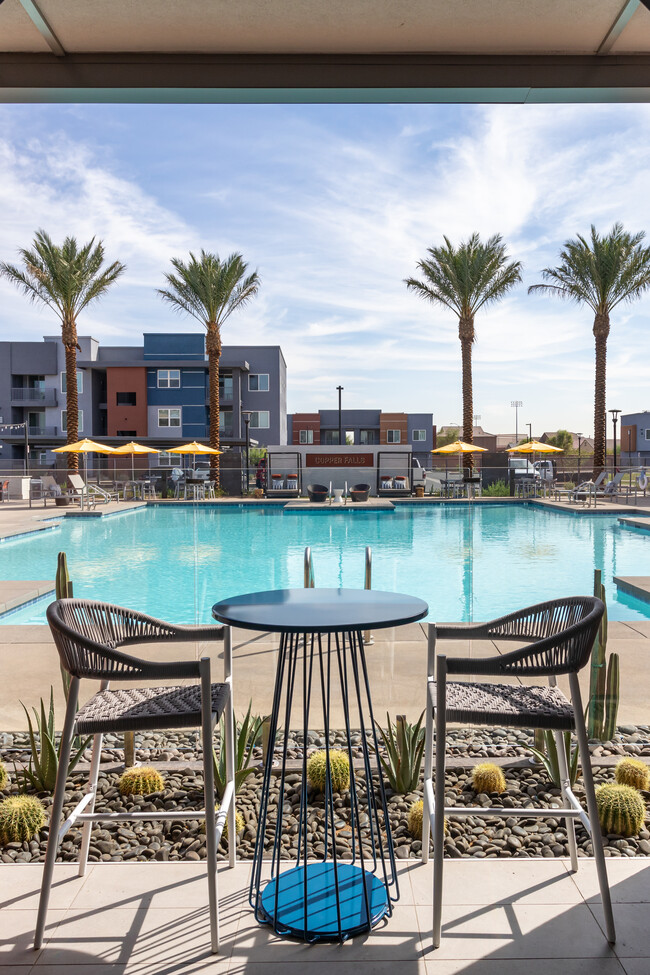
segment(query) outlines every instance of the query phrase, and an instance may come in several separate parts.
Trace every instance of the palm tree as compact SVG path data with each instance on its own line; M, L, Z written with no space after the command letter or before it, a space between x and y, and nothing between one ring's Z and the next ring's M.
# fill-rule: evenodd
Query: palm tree
M78 441L78 399L76 357L78 347L77 319L80 312L90 304L104 295L126 268L117 261L104 269L104 249L102 241L95 243L95 237L80 249L74 237L66 237L61 246L54 244L46 232L40 229L36 234L31 249L19 249L25 269L0 261L0 277L5 277L17 285L31 301L43 303L52 309L61 320L62 340L65 351L66 377L66 414L67 443ZM78 455L69 454L69 466L75 470L78 466Z
M165 274L169 289L158 289L160 296L177 310L187 313L202 323L206 329L206 348L209 364L209 438L211 447L219 450L220 442L219 365L222 349L221 328L234 311L243 306L258 293L260 281L257 271L247 276L248 267L239 253L233 253L222 262L218 255L201 251L199 259L192 252L187 262L174 258L170 261L176 273ZM219 487L219 455L211 455L211 470Z
M529 292L539 291L589 306L594 313L595 359L594 437L593 476L597 477L604 467L606 460L606 358L611 312L617 305L637 299L650 285L650 249L641 246L645 233L630 234L624 231L622 224L616 222L609 233L600 236L592 224L590 241L580 235L566 242L560 256L561 262L558 267L544 269L541 273L547 283L530 286Z
M419 262L418 267L424 277L424 282L411 277L405 281L407 287L432 303L443 305L458 315L462 360L463 428L463 441L473 444L472 346L475 340L474 318L479 309L503 297L521 278L521 262L509 262L501 235L495 234L483 244L476 232L469 239L455 248L448 238L444 236L444 245L427 249L429 257ZM467 455L468 463L472 467L472 455Z

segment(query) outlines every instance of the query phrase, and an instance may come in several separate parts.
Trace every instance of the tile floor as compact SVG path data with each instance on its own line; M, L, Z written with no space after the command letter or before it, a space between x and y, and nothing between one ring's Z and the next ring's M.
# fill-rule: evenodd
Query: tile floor
M84 879L77 879L73 865L57 865L44 947L36 954L31 946L41 869L33 865L0 867L0 975L179 975L202 972L301 975L308 965L309 975L537 975L649 975L650 929L648 918L650 895L650 864L645 860L608 860L619 940L612 949L604 938L593 861L584 861L577 876L570 873L568 861L532 860L446 863L443 942L435 952L430 945L432 864L403 863L400 868L401 897L391 917L368 934L341 945L325 944L310 946L277 937L255 922L246 897L251 865L242 863L219 874L222 929L222 955L210 955L203 867L190 864L104 864L91 867Z

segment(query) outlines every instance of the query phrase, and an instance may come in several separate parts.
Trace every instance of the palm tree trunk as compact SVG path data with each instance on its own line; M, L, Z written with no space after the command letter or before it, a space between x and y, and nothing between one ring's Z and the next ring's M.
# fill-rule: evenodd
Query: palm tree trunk
M459 322L459 336L461 343L462 365L463 426L463 440L467 443L473 443L473 396L472 373L472 347L474 336L473 318L460 317ZM471 472L473 468L473 454L467 454L464 459L467 468Z
M79 438L78 431L78 405L77 368L76 351L77 353L76 334L73 342L66 342L65 346L66 380L66 421L67 443L71 444L77 442ZM68 469L78 472L79 462L79 455L71 452L68 456Z
M593 479L597 478L606 465L606 362L607 340L609 332L609 316L605 314L596 314L593 329L595 340L595 386L594 409L594 443L593 466Z
M209 364L209 445L215 449L220 449L220 431L219 427L220 413L219 386L219 367L222 348L218 326L213 322L207 322L206 348ZM215 482L216 489L220 488L220 472L219 455L210 455L211 474Z

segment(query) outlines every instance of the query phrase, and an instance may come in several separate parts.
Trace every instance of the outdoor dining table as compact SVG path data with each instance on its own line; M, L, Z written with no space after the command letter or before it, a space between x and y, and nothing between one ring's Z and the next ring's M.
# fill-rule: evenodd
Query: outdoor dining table
M249 900L258 922L272 925L276 934L294 936L307 942L344 940L370 929L392 911L392 903L400 897L371 696L370 681L363 640L363 630L397 626L422 619L428 612L427 603L417 597L381 591L307 588L269 591L238 596L215 604L211 612L216 620L240 628L281 634L276 673ZM288 763L288 746L294 697L302 700L302 727L303 754L295 865L281 869L283 806ZM343 861L337 851L337 831L340 826L340 811L334 804L330 758L331 711L341 707L350 770L349 805L352 860ZM315 701L323 719L326 762L323 820L325 839L317 861L312 846L317 840L311 829L313 822L306 770L310 711ZM364 771L360 777L355 771L351 728L361 731L357 745ZM274 754L280 725L282 730L279 760L275 763ZM267 839L273 843L270 859L265 848ZM270 867L270 879L262 874ZM271 789L274 775L278 788Z

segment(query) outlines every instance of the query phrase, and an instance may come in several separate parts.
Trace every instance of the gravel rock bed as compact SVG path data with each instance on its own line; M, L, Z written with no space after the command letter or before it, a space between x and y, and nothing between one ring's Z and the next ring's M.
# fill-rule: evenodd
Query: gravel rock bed
M560 791L550 784L543 769L534 767L506 770L507 792L502 795L476 795L470 786L470 770L449 770L446 780L448 804L476 809L470 817L451 817L444 847L447 856L457 858L565 857L569 854L564 821L556 818L513 818L504 810L503 818L481 817L481 807L489 805L536 806L561 805ZM91 862L139 860L172 861L199 861L206 857L205 836L200 820L97 824L93 830L89 858ZM202 776L179 763L178 770L165 773L165 790L148 796L122 797L118 791L118 772L100 772L97 808L119 812L201 808L202 800ZM422 842L408 834L407 821L410 804L423 796L421 789L405 797L388 793L388 812L397 858L421 857ZM252 859L257 833L258 799L263 777L258 770L246 780L237 798L237 808L246 823L238 838L238 857ZM301 774L287 774L282 801L282 859L294 858L298 843ZM325 848L324 797L310 790L308 816L309 854L321 858ZM337 854L343 858L351 857L350 801L348 792L334 795L334 818ZM45 827L31 842L9 844L0 850L1 862L38 862L44 859L48 831ZM636 838L608 835L605 853L611 857L650 856L650 831L643 829ZM60 851L60 861L76 861L82 830L74 827L67 833ZM68 813L80 799L86 779L85 774L73 773L69 780L64 812ZM279 803L279 780L275 780L264 848L270 851ZM591 842L579 821L576 829L580 856L591 856ZM364 848L369 853L369 822L362 805L361 825ZM613 770L595 768L596 783L613 780ZM40 795L47 809L52 805L51 795ZM218 858L226 859L226 845L222 842ZM583 799L580 779L575 793ZM650 793L643 793L648 808ZM5 796L16 791L12 785Z

